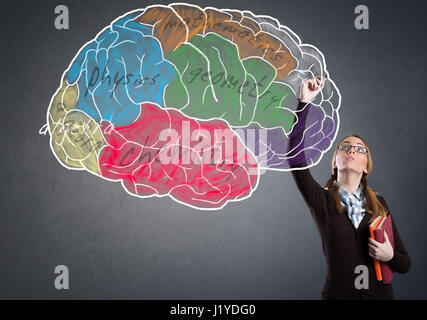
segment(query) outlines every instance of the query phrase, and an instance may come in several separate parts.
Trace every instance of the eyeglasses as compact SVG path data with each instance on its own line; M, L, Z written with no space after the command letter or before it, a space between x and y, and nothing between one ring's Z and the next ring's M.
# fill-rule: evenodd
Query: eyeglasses
M362 146L355 146L348 144L343 144L339 146L338 145L338 149L346 152L350 151L352 147L353 148L354 146L355 151L359 153L367 154L368 152L366 148Z

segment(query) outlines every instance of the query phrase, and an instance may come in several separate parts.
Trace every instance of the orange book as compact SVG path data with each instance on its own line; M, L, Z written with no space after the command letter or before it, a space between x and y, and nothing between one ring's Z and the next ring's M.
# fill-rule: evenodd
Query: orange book
M369 227L370 233L370 238L374 239L375 241L375 236L374 232L377 227L381 222L383 220L384 216L380 216L382 217L377 217L377 218L373 220ZM382 277L381 270L380 262L376 259L374 259L374 264L376 275L378 281L382 281Z

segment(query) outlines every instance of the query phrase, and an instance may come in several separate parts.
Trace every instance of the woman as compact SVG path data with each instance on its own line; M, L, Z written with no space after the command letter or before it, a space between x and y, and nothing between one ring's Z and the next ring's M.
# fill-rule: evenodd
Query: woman
M298 121L293 131L289 136L289 152L294 155L289 161L291 167L296 168L292 173L298 188L310 210L320 235L327 266L327 276L322 292L322 299L394 299L392 284L384 284L376 279L373 257L388 264L393 271L406 274L410 267L410 258L401 240L393 218L392 224L395 246L393 250L386 233L384 243L380 243L370 238L369 225L376 216L392 215L384 198L368 186L367 177L372 169L372 160L369 148L364 140L356 135L346 136L339 142L332 159L332 174L324 189L313 178L309 169L299 169L307 166L302 142L306 116L311 107L310 103L323 88L323 81L318 77L304 81L301 87L301 95L297 111ZM359 270L367 270L357 266L367 266L369 283L361 289L355 283L356 278L360 277Z

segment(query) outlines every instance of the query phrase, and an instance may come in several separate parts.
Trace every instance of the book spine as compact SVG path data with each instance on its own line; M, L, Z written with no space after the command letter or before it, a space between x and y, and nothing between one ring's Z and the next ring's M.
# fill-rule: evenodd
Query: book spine
M376 275L378 281L382 281L382 276L380 262L376 259L374 257L374 267ZM373 227L370 227L370 237L375 240L375 231Z

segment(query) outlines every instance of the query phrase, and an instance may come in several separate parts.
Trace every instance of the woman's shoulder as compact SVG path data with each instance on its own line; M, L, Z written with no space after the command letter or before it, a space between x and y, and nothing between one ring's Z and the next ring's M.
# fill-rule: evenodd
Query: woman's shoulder
M378 200L384 207L387 213L387 215L390 215L391 213L388 207L388 205L384 197L376 191L374 189L375 195L376 195Z
M384 202L385 202L385 200L383 196L381 194L374 190L374 192L379 201Z
M380 199L384 200L384 197L379 193L377 189L370 186L369 187L374 193L378 199L382 198Z

